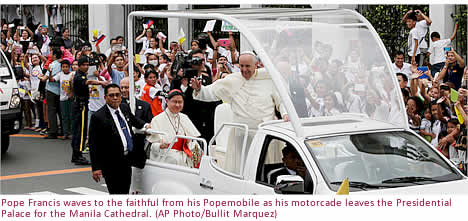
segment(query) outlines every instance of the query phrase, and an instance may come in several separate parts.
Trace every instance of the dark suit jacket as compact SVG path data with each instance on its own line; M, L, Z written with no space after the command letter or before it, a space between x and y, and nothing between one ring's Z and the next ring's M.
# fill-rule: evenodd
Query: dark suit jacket
M144 168L146 160L146 155L144 147L145 147L145 143L146 135L142 134L135 134L135 136L133 136L133 143L136 148L133 154L134 158L133 166L142 169ZM150 104L144 101L137 99L136 100L135 117L145 122L146 123L151 123L151 121L153 117L151 108ZM124 99L122 100L121 109L123 104L129 108L129 104L128 100Z
M89 130L89 144L92 170L102 170L103 175L118 172L123 167L127 166L127 161L124 152L123 144L116 126L107 105L105 105L92 115ZM142 128L145 123L131 114L130 108L126 105L121 105L120 109L126 120L129 128L135 127L138 128ZM135 165L135 153L142 151L140 146L134 144L134 150L128 156L131 165ZM131 135L133 139L136 136L130 128Z

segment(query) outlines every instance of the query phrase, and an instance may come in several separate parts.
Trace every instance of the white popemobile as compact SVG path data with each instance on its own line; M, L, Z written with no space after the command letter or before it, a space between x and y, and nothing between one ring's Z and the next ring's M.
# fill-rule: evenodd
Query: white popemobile
M192 20L197 19L212 19L229 22L241 33L241 49L255 51L268 72L287 111L290 122L280 120L263 122L253 131L243 124L231 123L229 104L218 105L215 116L216 134L209 143L199 138L178 136L182 138L198 140L204 151L199 168L189 168L148 159L142 171L133 170L132 190L148 194L286 194L294 193L319 194L335 194L344 180L348 177L350 194L468 194L468 181L449 160L444 157L425 140L409 129L404 104L396 78L391 67L391 61L377 33L367 20L355 11L340 9L325 10L271 9L238 9L223 12L215 11L181 11L131 12L128 24L133 24L133 17L175 18ZM294 148L301 159L295 159L297 172L289 170L288 175L281 174L273 181L271 175L280 170L286 170L281 150L286 146ZM229 148L243 148L239 172L229 172L224 165L225 159L229 157ZM229 147L228 140L232 130L236 130L236 139L242 139L243 146ZM129 26L129 50L133 51L133 27ZM146 131L156 134L164 134L157 131ZM130 89L134 83L131 77ZM134 56L129 53L130 61ZM133 70L131 61L129 70Z

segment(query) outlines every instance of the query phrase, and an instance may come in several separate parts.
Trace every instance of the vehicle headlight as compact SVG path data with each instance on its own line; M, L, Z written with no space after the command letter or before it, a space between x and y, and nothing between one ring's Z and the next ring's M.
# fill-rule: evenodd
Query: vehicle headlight
M20 104L20 99L18 90L19 89L13 89L12 98L11 96L10 104L10 108L18 108ZM16 94L15 91L15 90L16 90Z

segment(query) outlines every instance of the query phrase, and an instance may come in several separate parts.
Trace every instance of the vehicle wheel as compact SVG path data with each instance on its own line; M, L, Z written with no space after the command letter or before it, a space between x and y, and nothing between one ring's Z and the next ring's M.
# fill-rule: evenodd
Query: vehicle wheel
M1 154L3 154L7 152L9 145L9 135L3 135L2 133L1 138Z

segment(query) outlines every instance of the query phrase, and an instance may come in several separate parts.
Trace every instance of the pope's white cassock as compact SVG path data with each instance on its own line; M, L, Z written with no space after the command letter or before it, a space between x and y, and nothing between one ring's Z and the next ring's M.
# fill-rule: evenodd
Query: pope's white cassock
M187 136L198 137L201 135L197 129L190 120L187 115L180 113L175 114L170 111L168 107L166 110L160 114L154 117L151 122L151 129L158 131L164 132L168 135L160 135L154 134L148 137L148 141L152 143L151 150L150 159L152 160L190 167L193 167L193 163L191 158L187 156L186 152L173 149L160 149L160 145L163 143L171 143L176 135L182 135ZM193 149L194 145L198 145L197 142L192 140L189 144L189 148ZM167 155L165 154L167 151Z
M256 69L256 73L248 80L243 77L241 73L232 73L225 78L216 81L212 84L207 86L202 86L198 92L194 90L193 97L195 100L206 101L216 101L221 100L231 104L233 115L233 119L234 123L239 123L246 124L249 129L245 156L247 156L251 142L260 123L275 119L275 108L280 111L282 116L286 113L285 108L282 107L280 98L277 93L273 82L270 76L264 68ZM237 129L232 129L229 138L226 156L226 162L223 168L228 171L239 174L240 169L244 131Z

